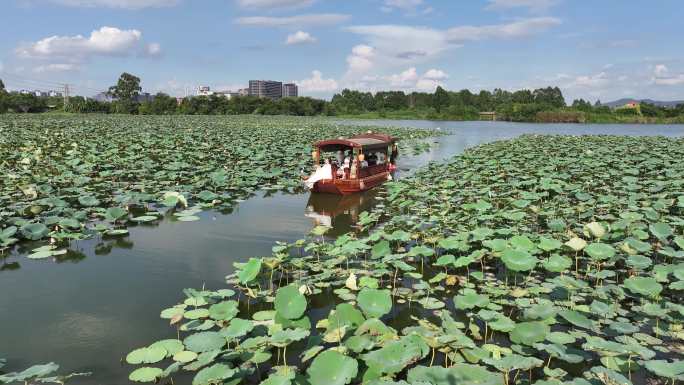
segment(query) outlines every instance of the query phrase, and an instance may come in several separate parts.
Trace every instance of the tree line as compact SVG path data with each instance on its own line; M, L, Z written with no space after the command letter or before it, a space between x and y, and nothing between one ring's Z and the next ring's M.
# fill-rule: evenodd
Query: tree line
M433 93L420 92L384 91L373 93L346 89L334 95L331 101L302 97L274 100L249 96L227 98L215 95L184 98L179 103L177 99L161 92L148 101L138 102L141 90L139 77L123 72L115 85L109 88L108 93L114 102L102 102L78 96L70 98L68 105L64 106L62 98L42 98L31 94L7 93L0 79L0 112L41 112L52 110L80 113L162 114L224 114L228 115L247 114L312 116L318 115L339 116L355 116L428 119L435 120L478 120L481 112L495 112L498 120L526 122L559 122L626 121L639 118L658 119L684 118L684 105L668 108L642 102L637 108L609 108L598 101L594 104L579 98L568 106L559 87L548 87L531 90L525 89L512 92L500 89L475 93L468 90L448 91L439 86Z

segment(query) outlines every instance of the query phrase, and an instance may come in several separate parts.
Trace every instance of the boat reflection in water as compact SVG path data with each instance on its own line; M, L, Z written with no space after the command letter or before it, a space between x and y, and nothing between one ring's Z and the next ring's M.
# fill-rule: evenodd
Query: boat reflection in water
M320 225L332 228L326 235L333 236L338 236L352 230L357 222L360 213L371 209L375 200L376 190L371 190L367 192L347 195L342 195L319 193L311 193L308 200L305 212L305 216L312 219L316 226Z

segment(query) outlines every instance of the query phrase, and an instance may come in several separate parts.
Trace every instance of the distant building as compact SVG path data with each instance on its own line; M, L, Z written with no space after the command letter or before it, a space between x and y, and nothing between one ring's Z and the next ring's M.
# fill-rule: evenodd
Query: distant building
M637 108L640 104L637 102L633 101L625 104L622 108Z
M283 94L283 86L282 82L265 80L249 80L249 95L253 96L269 98L275 100L282 98Z
M61 97L63 96L62 92L52 90L48 92L48 96L51 97Z
M213 92L211 91L209 86L199 86L196 95L199 96L209 96L213 94Z
M114 101L115 99L112 95L107 92L101 92L97 94L91 99L93 99L98 102L109 103Z
M238 90L238 95L241 96L249 96L249 88L243 88Z
M292 83L288 83L283 85L283 88L282 97L298 97L298 87L296 84Z
M143 92L145 93L140 93L135 97L135 101L139 103L150 102L153 100L154 100L154 96L147 92Z

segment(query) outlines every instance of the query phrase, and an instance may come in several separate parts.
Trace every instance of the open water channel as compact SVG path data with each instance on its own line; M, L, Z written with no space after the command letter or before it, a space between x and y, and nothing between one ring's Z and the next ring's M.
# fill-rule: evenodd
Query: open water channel
M71 382L77 384L125 384L132 367L120 361L131 350L162 338L176 338L175 330L159 317L159 311L183 299L182 288L225 288L225 275L234 271L233 263L244 261L250 257L270 255L276 241L292 241L303 238L319 222L333 225L332 236L342 234L351 229L359 213L373 206L375 191L348 197L302 194L291 195L259 193L236 206L231 213L203 212L201 221L185 223L168 218L158 224L130 227L129 237L109 240L95 239L73 243L71 252L59 259L34 261L26 258L27 249L20 247L0 261L0 358L7 358L9 371L22 370L30 365L53 361L61 365L60 373L88 371L94 375ZM439 129L450 134L431 139L434 144L430 152L419 155L402 154L399 160L400 174L404 175L432 161L440 161L461 153L465 149L482 143L511 138L527 133L584 135L595 134L684 136L684 125L582 125L522 124L491 122L374 121L349 121L355 124L382 126L406 126Z

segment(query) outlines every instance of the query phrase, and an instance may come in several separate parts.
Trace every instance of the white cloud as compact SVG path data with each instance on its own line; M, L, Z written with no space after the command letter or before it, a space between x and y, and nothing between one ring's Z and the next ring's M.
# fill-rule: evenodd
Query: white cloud
M597 74L577 76L573 81L565 87L571 88L576 87L590 87L588 88L597 87L603 87L609 84L609 79L607 73L603 71Z
M42 65L35 68L33 71L37 73L56 72L68 72L81 70L79 66L71 63L54 63L52 64Z
M52 3L66 6L77 7L101 7L125 9L129 9L133 10L147 8L154 8L175 6L180 3L181 0L48 0Z
M153 57L159 56L162 52L160 43L149 43L145 48L145 55Z
M301 89L304 92L320 93L327 92L332 92L338 89L338 85L337 81L331 78L325 79L320 71L316 70L312 71L312 76L313 77L299 81L295 82Z
M270 27L284 27L288 28L310 26L326 26L338 24L349 20L350 16L342 14L304 14L288 17L270 17L262 16L242 17L235 20L236 24L247 26Z
M554 26L561 24L561 20L553 17L539 17L525 19L505 24L478 26L461 26L449 29L447 33L449 41L456 42L474 41L488 39L502 39L519 38L534 35L549 29Z
M287 45L304 44L309 44L314 43L318 40L307 32L301 31L297 31L296 33L290 34L287 37L285 44Z
M373 65L372 60L375 54L374 48L367 45L358 45L352 48L352 52L347 58L348 68L349 68L348 72L353 74L354 73L364 73L371 69Z
M387 12L391 12L396 9L400 10L409 14L415 14L419 11L424 14L427 14L433 11L433 7L426 7L420 10L425 4L425 0L384 0L383 6L381 8L382 11Z
M657 64L654 68L652 82L657 85L665 85L669 86L678 85L684 85L684 74L671 74L667 66L663 64Z
M362 56L352 51L347 60L349 67L348 75L357 74L357 81L371 69L380 70L403 68L431 60L448 50L461 47L464 42L491 39L509 39L527 37L544 31L562 22L558 19L549 17L539 17L519 20L503 24L479 26L460 26L444 30L415 26L393 25L377 25L355 26L347 28L350 32L363 36L365 42L364 46L373 50L373 57Z
M237 0L237 3L240 7L252 9L260 9L283 8L298 8L307 7L313 4L316 0Z
M37 58L46 59L65 58L71 61L77 61L93 56L104 56L108 55L119 56L126 56L142 49L142 33L137 29L125 30L106 26L92 32L88 38L81 35L71 36L51 36L38 41L20 46L16 51L19 56L27 58ZM162 48L158 44L151 49L158 51Z
M513 8L528 8L529 10L537 12L546 10L559 2L555 0L489 0L489 3L485 9L492 10L505 10Z
M415 67L411 67L398 73L385 76L364 76L352 81L345 83L345 87L363 90L373 92L388 90L400 90L408 92L415 91L434 92L437 86L444 85L444 81L449 77L444 71L437 69L431 69L420 75Z
M423 77L426 79L433 80L444 80L448 78L448 76L444 71L435 69L430 69L425 73Z

